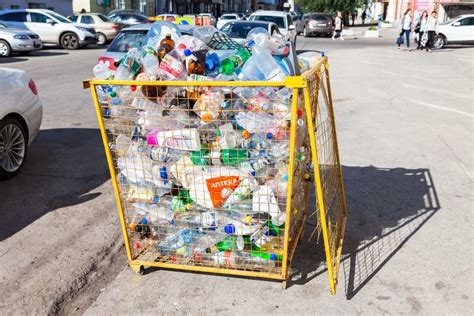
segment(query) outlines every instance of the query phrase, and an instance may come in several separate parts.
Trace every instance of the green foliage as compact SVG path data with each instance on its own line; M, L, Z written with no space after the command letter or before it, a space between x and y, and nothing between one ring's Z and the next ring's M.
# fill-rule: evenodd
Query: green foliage
M376 31L377 29L377 27L373 26L371 26L367 29L370 31Z
M304 12L323 12L329 14L333 14L338 11L345 12L352 12L361 7L368 4L369 0L296 0L296 3L300 5Z

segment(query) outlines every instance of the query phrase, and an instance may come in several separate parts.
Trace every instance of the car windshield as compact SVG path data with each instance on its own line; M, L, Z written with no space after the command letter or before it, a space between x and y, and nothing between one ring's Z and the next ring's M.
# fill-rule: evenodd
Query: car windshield
M257 21L274 22L280 28L286 29L285 28L285 21L284 17L279 16L275 16L257 15L253 15L255 16L251 16L250 20Z
M109 18L104 15L100 14L97 16L104 22L110 22Z
M1 23L0 24L0 29L8 28L7 27L7 26Z
M59 21L65 23L72 23L69 19L65 18L65 17L53 12L48 12L49 16L50 15Z
M125 19L129 19L131 18L136 20L137 21L142 22L146 22L148 21L148 17L142 15L136 14L137 15L132 15L125 17L122 18Z
M148 30L134 30L132 31L127 31L119 33L109 46L107 50L109 52L119 52L126 53L130 49L135 47L140 48L147 34Z
M231 15L227 15L229 16L221 16L221 20L232 20L236 19L236 17Z
M264 27L266 30L268 27L264 25L253 23L234 23L236 24L231 24L230 27L223 27L222 32L226 33L229 37L234 38L245 39L250 31L251 30L257 27Z

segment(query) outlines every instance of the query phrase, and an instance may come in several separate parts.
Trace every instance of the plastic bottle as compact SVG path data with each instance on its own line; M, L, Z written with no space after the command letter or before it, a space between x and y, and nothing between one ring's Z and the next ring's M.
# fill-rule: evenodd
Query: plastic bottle
M185 228L180 230L175 233L168 236L164 241L160 242L157 246L157 250L160 254L164 255L169 254L186 245L190 245L197 241L201 237L198 230L189 228Z
M161 147L165 147L179 150L192 151L197 151L201 149L201 145L199 133L196 129L181 129L177 130L172 130L166 131L154 130L148 134L147 139L147 143L151 145L157 145Z
M201 118L204 123L209 123L218 118L220 114L221 105L224 99L224 94L220 91L213 91L215 92L205 93L201 94L195 104L193 109L196 113Z
M205 249L206 254L207 253L215 253L221 251L226 251L243 250L245 246L245 239L232 235L228 235L224 237L224 239L218 242L214 245Z
M159 68L159 72L162 77L169 80L185 79L187 77L187 73L183 64L181 60L176 51L173 50L164 56L160 63Z
M225 221L224 232L228 235L251 235L253 234L261 228L261 226L257 224L249 223L251 224L244 223L240 220L234 219L225 219Z
M211 41L211 39L216 32L218 32L218 30L213 26L205 26L203 27L198 27L193 29L193 36L199 39L203 42L207 44Z
M157 50L157 56L160 61L162 61L165 55L172 51L173 50L175 46L175 42L174 41L171 37L171 34L166 34L165 38L161 40L159 48Z
M177 40L176 44L176 48L180 54L184 53L184 50L188 49L192 51L200 50L202 49L206 49L207 45L202 41L198 38L193 36L187 35L183 35Z
M266 212L270 214L272 222L278 226L284 224L286 220L286 213L281 211L279 204L271 187L265 185L261 185L257 191L253 195L253 210L255 213L262 212Z
M249 155L247 149L242 149L229 148L225 149L222 149L220 152L221 156L221 160L224 165L237 166L242 162L247 161Z
M134 78L136 74L141 70L142 64L141 54L137 48L132 48L125 56L122 60L120 64L115 73L114 80L130 80Z
M252 80L284 81L286 76L279 64L274 60L269 50L255 45L252 48L252 57L247 62L239 75L239 79ZM256 67L258 71L255 69Z
M204 75L205 71L204 66L192 52L188 49L186 49L185 51L184 49L184 54L186 57L186 68L188 72L188 75L194 74L199 75Z
M158 200L158 204L139 203L135 203L132 205L136 213L141 214L145 216L149 219L152 224L158 224L161 220L172 221L174 218L175 213L172 209L171 200L171 196L166 196Z
M240 67L245 64L250 57L251 55L246 49L242 48L238 49L234 55L227 57L221 60L219 67L219 73L225 74L226 75L230 75L234 73L236 69Z
M143 59L143 63L144 73L148 74L150 76L154 76L156 80L156 78L158 74L158 68L159 62L156 56L153 52L149 52L144 55Z
M99 63L93 67L93 71L95 78L96 78L100 80L106 80L110 78L111 77L111 73L108 67L105 63Z

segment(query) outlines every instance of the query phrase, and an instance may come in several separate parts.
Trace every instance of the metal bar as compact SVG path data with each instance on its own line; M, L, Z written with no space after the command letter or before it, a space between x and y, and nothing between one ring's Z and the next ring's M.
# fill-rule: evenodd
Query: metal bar
M223 274L230 275L237 275L251 277L271 279L280 280L285 280L282 274L276 273L261 272L232 269L217 268L200 266L191 266L174 264L159 262L149 262L143 261L135 260L130 262L130 264L135 265L139 265L157 267L170 269L191 271L213 273Z
M127 256L129 261L132 260L132 255L123 211L122 203L121 199L114 167L113 162L112 155L109 148L107 135L101 111L100 105L96 91L96 87L94 83L91 83L91 87L92 95L97 117L103 142L104 148L111 177L112 183L114 189L114 193L117 205L118 212L122 229Z
M295 151L296 133L297 110L298 104L298 89L294 88L293 91L291 112L291 119L290 142L290 148L288 172L289 177L288 182L287 202L286 209L286 219L284 237L284 243L282 269L282 274L286 280L287 277L288 267L288 258L289 236L291 224L291 216L293 180L294 161L295 157L294 152Z
M325 69L326 81L327 92L328 96L329 114L331 116L332 124L331 124L333 131L334 139L333 137L337 162L338 164L340 183L341 196L343 208L343 213L342 224L340 229L341 235L338 241L338 246L336 254L335 262L339 263L341 257L346 224L347 218L347 207L345 195L344 180L343 181L342 168L340 158L338 142L337 138L335 118L333 105L331 85L330 86L329 65L327 61L324 64ZM336 265L336 277L339 270L339 264Z
M331 294L335 295L336 290L333 275L333 268L331 255L329 241L328 230L325 211L324 200L320 175L319 170L318 159L315 135L314 130L312 119L309 95L308 88L303 89L305 108L307 117L308 125L308 129L311 147L313 167L314 169L314 175L316 190L316 196L318 201L321 224L324 246L326 254L327 267Z
M201 86L224 87L257 87L261 86L266 87L276 87L299 88L305 87L306 83L301 76L289 76L282 82L260 81L144 81L122 80L100 80L92 79L83 81L83 87L87 87L87 82L91 85L119 85L142 86Z

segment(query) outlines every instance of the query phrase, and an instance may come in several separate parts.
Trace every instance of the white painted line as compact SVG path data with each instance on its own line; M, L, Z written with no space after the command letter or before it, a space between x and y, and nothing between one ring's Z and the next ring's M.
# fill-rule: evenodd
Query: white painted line
M450 108L432 104L412 99L411 101L418 104L433 108L446 111L452 112L465 116L469 117L474 118L474 114L463 111Z
M461 98L465 98L469 100L473 100L472 92L470 96L466 94L457 93L452 91L446 90L442 90L438 88L429 88L425 86L421 85L422 86L418 86L411 84L402 84L403 87L408 88L414 89L422 91L424 90L436 92L437 93L450 95ZM428 78L424 78L422 79L426 79Z

